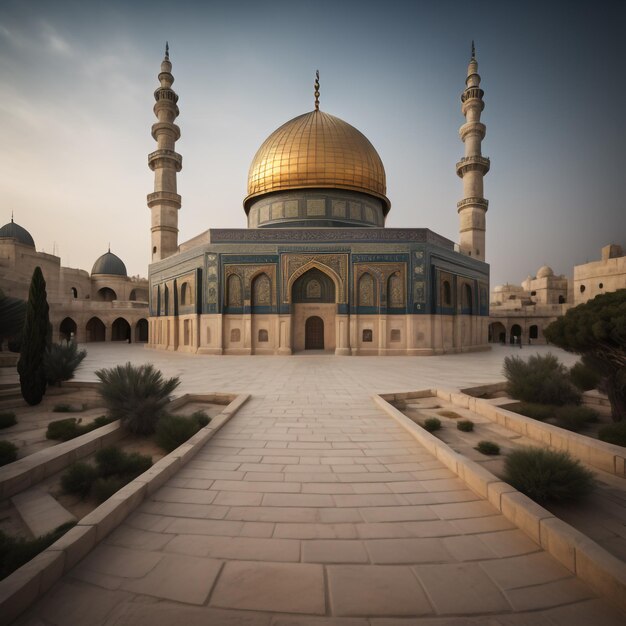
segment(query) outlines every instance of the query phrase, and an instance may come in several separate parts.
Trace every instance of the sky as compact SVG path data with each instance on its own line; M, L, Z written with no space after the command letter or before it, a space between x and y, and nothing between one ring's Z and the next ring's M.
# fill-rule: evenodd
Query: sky
M559 274L571 275L573 265L599 259L601 246L614 242L626 247L626 202L623 188L626 135L623 108L626 102L626 1L583 2L414 0L218 1L63 1L0 0L0 225L12 219L29 230L39 250L60 255L63 265L88 269L108 247L125 261L129 274L147 276L150 253L150 214L145 197L154 187L146 156L156 148L151 136L153 93L167 39L179 101L181 138L176 147L184 160L177 187L184 203L179 213L180 243L210 228L246 228L243 204L250 161L265 138L286 121L312 109L314 72L320 69L320 108L349 122L368 137L384 161L391 207L387 227L425 227L458 242L457 202L464 194L454 166L464 152L457 130L464 121L459 101L474 38L485 97L483 154L491 158L491 170L485 178L485 195L488 199L486 259L491 266L491 285L519 282L546 263Z

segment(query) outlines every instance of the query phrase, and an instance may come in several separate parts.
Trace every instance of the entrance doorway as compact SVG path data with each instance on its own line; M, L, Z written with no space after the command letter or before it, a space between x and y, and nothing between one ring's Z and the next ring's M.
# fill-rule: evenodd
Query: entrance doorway
M319 316L312 316L307 319L305 323L305 350L324 350L324 322Z

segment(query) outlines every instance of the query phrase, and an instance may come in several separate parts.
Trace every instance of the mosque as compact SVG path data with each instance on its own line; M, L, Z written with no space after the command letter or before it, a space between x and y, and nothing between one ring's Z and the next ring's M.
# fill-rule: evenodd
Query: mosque
M185 242L178 244L178 212L182 206L175 182L183 159L174 149L181 132L175 121L179 113L167 46L155 95L154 111L158 121L151 128L158 147L147 159L155 178L154 191L147 196L151 219L152 262L149 268L150 309L148 346L159 349L206 354L291 354L303 351L323 351L341 355L426 355L478 350L488 348L489 267L485 260L485 216L489 203L483 196L483 179L491 163L480 151L486 128L480 119L484 104L474 47L461 100L465 122L459 130L466 152L455 167L463 182L464 197L457 205L460 222L459 245L426 228L384 228L392 204L386 195L386 174L381 158L366 136L345 121L319 109L319 75L315 83L315 108L281 125L261 145L251 163L243 206L247 221L247 229L210 229Z

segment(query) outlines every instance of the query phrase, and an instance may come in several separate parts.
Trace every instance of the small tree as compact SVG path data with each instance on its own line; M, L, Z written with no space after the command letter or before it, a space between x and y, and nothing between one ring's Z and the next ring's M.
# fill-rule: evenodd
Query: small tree
M26 306L26 302L19 299L6 296L0 288L0 347L5 338L11 339L19 337L24 325Z
M583 363L595 370L602 376L604 386L611 404L613 421L626 420L626 288L615 292L599 295L585 303L573 308L548 326L544 332L546 338L552 343L568 351L582 355Z
M30 286L22 337L20 356L18 363L18 370L22 395L26 402L31 405L40 404L46 389L46 377L44 363L44 356L49 340L49 307L47 302L46 285L41 269L38 265L34 270Z
M109 417L121 420L123 426L131 433L143 435L149 435L154 433L158 421L170 400L170 396L180 383L179 377L164 379L162 373L151 364L135 366L129 362L124 365L119 365L113 368L97 370L95 373L102 382L99 391L108 409Z
M66 344L54 344L50 345L45 354L44 361L46 377L49 384L60 386L62 382L73 378L75 371L86 356L86 350L79 350L75 342L70 342Z

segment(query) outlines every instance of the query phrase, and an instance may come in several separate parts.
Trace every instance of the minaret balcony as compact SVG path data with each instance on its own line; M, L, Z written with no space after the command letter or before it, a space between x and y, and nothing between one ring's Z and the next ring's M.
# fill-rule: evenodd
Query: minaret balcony
M469 136L475 135L479 137L482 142L486 134L486 127L483 123L479 122L467 122L460 127L459 132L460 138L464 143L466 139Z
M461 100L464 104L468 100L474 98L481 100L484 96L484 92L481 88L477 87L469 87L464 90L461 96Z
M176 193L164 191L157 191L147 195L147 204L149 208L159 205L169 206L178 209L180 209L182 203L182 199L180 195Z
M468 157L463 157L456 165L456 172L458 176L462 178L468 171L477 171L484 175L490 170L490 162L489 158L481 156L470 156Z
M182 168L182 156L173 150L164 149L160 149L153 152L148 155L148 162L150 169L154 171L156 168L173 167L178 173Z
M489 203L487 199L480 197L469 197L457 202L457 211L459 212L465 208L474 207L482 209L487 212Z

